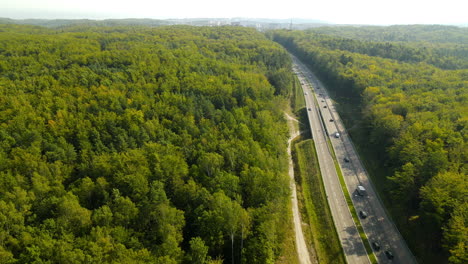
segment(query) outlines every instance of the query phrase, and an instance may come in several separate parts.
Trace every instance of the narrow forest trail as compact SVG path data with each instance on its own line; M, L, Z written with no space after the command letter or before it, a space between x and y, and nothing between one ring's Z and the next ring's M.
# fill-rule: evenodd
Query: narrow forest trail
M296 249L298 254L299 262L302 264L312 264L311 257L308 250L303 233L302 228L302 222L298 206L296 186L295 183L293 162L291 154L291 143L293 139L300 135L300 131L296 130L295 126L292 123L293 121L298 122L298 120L285 113L288 120L288 124L290 132L290 136L288 140L288 148L287 148L289 159L289 166L290 186L292 193L292 203L293 217L295 236L296 245ZM317 263L314 256L313 263Z

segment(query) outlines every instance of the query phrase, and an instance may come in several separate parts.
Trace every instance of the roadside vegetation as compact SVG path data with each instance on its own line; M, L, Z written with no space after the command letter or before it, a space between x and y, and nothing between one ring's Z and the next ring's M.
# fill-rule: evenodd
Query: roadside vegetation
M294 76L292 100L291 101L292 108L295 113L298 113L300 110L305 108L305 101L303 92L300 81L299 80L297 77L298 76Z
M293 219L292 212L291 203L289 203L288 214L283 216L283 220L285 221L285 237L280 247L279 256L275 263L276 264L300 264L298 254L296 248L296 243ZM244 262L248 264L248 261Z
M268 33L273 39L304 60L308 65L330 89L330 93L338 104L338 108L379 192L397 225L420 263L466 263L468 259L468 230L467 226L468 188L467 174L468 170L467 124L468 116L468 46L466 42L467 28L432 26L398 26L394 27L339 27L312 29L305 31L275 31Z
M319 167L314 144L312 139L294 141L294 147L293 156L295 167L296 182L300 189L301 196L301 213L303 220L308 225L303 228L306 237L313 246L319 263L346 263L345 258L338 235L336 231L323 184L323 182Z
M321 174L309 125L304 95L301 84L296 76L291 100L291 104L294 111L298 118L299 130L303 133L293 141L291 149L294 166L294 170L299 208L301 213L302 222L307 224L302 226L304 235L312 255L316 257L319 263L346 263L345 258L337 232L333 220L325 191Z

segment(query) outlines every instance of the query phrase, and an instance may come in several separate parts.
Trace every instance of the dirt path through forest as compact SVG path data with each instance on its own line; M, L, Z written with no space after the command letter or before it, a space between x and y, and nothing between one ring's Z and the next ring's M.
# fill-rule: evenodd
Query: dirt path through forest
M292 122L298 122L298 120L285 113L288 120L288 124L290 132L290 137L288 140L288 146L289 166L290 186L292 193L292 202L293 218L295 235L296 247L297 252L299 260L301 264L312 264L311 259L305 240L302 230L302 222L298 206L296 187L295 183L293 163L291 155L291 143L293 139L300 135L300 132L296 130L296 129ZM313 257L314 263L317 263L314 258Z

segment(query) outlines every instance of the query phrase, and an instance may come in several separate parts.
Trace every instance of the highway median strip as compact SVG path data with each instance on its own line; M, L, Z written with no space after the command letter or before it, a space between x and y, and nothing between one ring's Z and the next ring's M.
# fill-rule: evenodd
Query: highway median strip
M341 169L339 165L335 154L334 149L329 138L327 138L327 143L331 151L335 166L339 179L340 184L344 194L350 211L361 238L363 242L370 260L374 264L378 263L376 256L374 254L369 241L366 235L360 222L352 201L352 199L348 191Z
M333 147L329 138L327 137L326 141L327 141L330 155L331 154L339 180L340 184L342 190L348 207L350 211L355 225L357 229L366 250L366 252L371 263L375 264L378 263L376 257L373 253L372 249L357 216L357 214L346 186L341 170L337 161L335 153ZM328 132L326 130L325 122L321 114L320 109L317 109L322 127L325 131L328 136ZM313 97L314 103L314 107L318 106L319 104L316 96ZM332 227L335 231L336 234L337 232L336 228L333 223ZM329 263L323 259L319 262ZM321 177L321 181L323 185L323 180ZM342 249L341 244L339 242L341 250ZM309 186L308 191L311 191ZM313 218L314 216L310 217L308 214L308 217ZM310 206L307 203L306 206ZM328 199L327 204L328 206ZM317 245L316 248L317 251Z

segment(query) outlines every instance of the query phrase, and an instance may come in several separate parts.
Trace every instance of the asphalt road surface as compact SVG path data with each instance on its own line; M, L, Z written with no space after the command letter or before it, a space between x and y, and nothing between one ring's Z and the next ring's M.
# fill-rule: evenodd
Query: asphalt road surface
M363 228L370 242L377 242L380 246L380 250L373 249L379 263L398 263L405 264L416 263L415 259L395 225L385 210L381 201L375 191L371 181L355 150L354 146L325 88L315 76L298 60L294 57L295 67L300 70L299 78L304 84L303 89L306 94L307 107L316 107L312 103L315 97L319 105L317 109L323 120L322 125L324 124L332 143L337 158L343 174L349 192L352 196L352 201L357 212L364 211L368 216L364 219L360 219ZM366 189L367 195L361 196L357 194L356 189L359 184ZM386 256L385 251L390 251L394 257L390 259ZM311 124L311 130L319 132L317 128L317 124ZM338 137L333 136L337 131L341 135ZM335 203L332 198L328 200L330 204ZM313 111L308 111L310 120ZM318 156L323 155L317 150ZM342 247L346 248L345 243Z
M319 109L315 102L313 92L307 84L303 74L302 73L303 69L295 62L294 70L302 84L305 96L307 111L313 138L318 156L320 170L322 175L326 193L337 232L343 248L347 262L348 264L361 263L370 263L364 246L354 222L341 187L334 163L327 141L327 135L320 119L320 114Z

